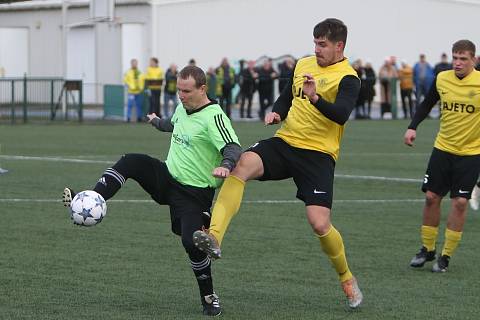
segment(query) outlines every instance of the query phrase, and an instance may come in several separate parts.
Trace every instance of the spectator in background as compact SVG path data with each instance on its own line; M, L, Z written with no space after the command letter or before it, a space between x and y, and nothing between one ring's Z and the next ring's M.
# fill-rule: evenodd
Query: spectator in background
M480 71L480 56L477 56L476 61L476 65L475 69Z
M380 93L381 101L381 118L383 119L385 112L391 112L391 100L393 87L392 86L393 79L398 77L396 69L393 66L391 62L390 57L386 57L384 64L379 71L379 76L381 88L381 95Z
M288 80L292 78L295 66L295 61L292 57L288 57L280 64L279 65L279 80L278 82L279 92L280 94L288 83Z
M158 115L161 119L160 107L161 85L162 87L164 77L164 73L163 69L158 66L158 59L154 57L151 57L149 66L145 75L145 79L147 83L147 88L149 92L150 101L149 114L154 113Z
M413 103L412 99L413 85L413 69L404 61L401 62L401 68L398 72L400 83L401 95L402 107L404 115L404 119L411 118L413 117ZM406 103L408 100L408 107L409 113L407 113L407 107Z
M400 69L397 62L397 57L395 56L390 56L390 59L392 67L398 72L399 68Z
M247 111L246 118L252 118L251 112L252 102L253 95L256 89L256 80L258 79L258 75L255 70L255 61L251 60L247 63L247 68L243 69L240 75L240 93L241 97L240 108L240 117L244 119L245 113L244 107L246 99L248 103L247 106Z
M434 75L437 76L438 74L439 73L443 71L450 70L452 69L452 64L448 62L448 57L446 53L442 53L441 57L441 61L435 65L434 70Z
M357 100L355 106L355 119L362 119L366 118L365 105L365 91L364 76L364 72L361 59L358 59L354 61L352 65L353 69L357 72L358 78L361 79L361 86Z
M371 107L373 99L376 94L375 87L376 79L376 75L374 70L371 64L371 62L367 61L366 62L364 69L364 79L362 79L362 86L364 86L365 90L364 92L365 96L365 100L367 104L367 118L370 119L371 117Z
M207 96L211 99L212 99L216 100L217 98L216 92L217 88L216 74L214 68L210 66L206 74L207 86Z
M223 58L220 66L216 69L217 83L217 95L220 99L220 104L225 112L228 118L231 118L232 92L232 90L235 84L235 73L234 69L230 66L227 58Z
M273 69L272 62L272 58L266 59L261 67L257 69L258 77L258 89L259 95L260 109L258 114L261 121L264 121L265 113L267 108L273 105L274 93L274 81L278 76L277 72Z
M138 67L138 62L136 59L132 59L130 63L131 63L131 67L125 74L123 80L127 87L128 92L127 101L127 122L131 122L131 116L133 105L135 105L136 109L136 116L138 122L142 122L143 113L142 108L143 102L143 98L142 94L144 87L144 80L142 75Z
M171 64L167 71L165 76L164 99L164 117L169 119L170 115L170 102L172 102L174 108L178 105L177 94L177 77L178 73L176 64Z
M196 60L192 58L191 60L190 58L188 65L191 66L196 66Z
M426 96L434 79L434 73L433 69L430 64L426 60L425 54L420 54L420 60L415 65L413 71L413 78L415 86L416 96L416 108L420 104L423 99L422 98Z

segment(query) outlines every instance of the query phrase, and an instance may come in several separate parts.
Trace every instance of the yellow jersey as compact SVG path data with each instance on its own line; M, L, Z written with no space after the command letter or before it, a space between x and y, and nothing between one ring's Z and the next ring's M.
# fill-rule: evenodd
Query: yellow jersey
M164 78L164 72L162 68L158 67L148 67L147 70L146 74L144 75L144 79L147 80L163 80ZM148 89L155 90L159 90L161 89L161 85L150 85Z
M318 65L315 56L310 56L299 60L296 65L293 77L292 91L293 97L292 104L287 116L280 129L276 132L275 136L282 139L291 146L304 149L319 151L330 155L335 161L338 159L340 144L344 130L344 125L341 125L325 117L316 107L311 104L309 100L303 93L304 73L310 73L316 81L316 92L325 100L331 103L335 102L340 82L346 76L351 75L357 77L357 72L350 66L348 58L327 67L322 67Z
M144 87L144 80L143 76L139 70L137 69L129 69L125 74L124 79L124 83L127 85L129 94L139 94L143 91Z
M436 86L441 102L441 109L440 128L435 141L435 148L454 154L464 156L480 154L480 71L473 70L469 75L462 79L457 78L453 70L448 70L438 74L436 82Z

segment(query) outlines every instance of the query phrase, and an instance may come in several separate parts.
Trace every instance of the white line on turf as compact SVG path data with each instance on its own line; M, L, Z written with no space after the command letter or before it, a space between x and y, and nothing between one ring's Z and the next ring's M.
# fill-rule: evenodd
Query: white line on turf
M419 202L423 202L425 199L341 199L332 201L335 203L390 203ZM61 200L57 199L38 199L16 198L0 198L0 203L3 202L19 203L20 202L43 203L61 203ZM241 203L250 204L280 204L299 203L303 203L302 201L293 199L291 200L245 200ZM107 202L118 203L156 203L152 200L132 199L112 199Z
M96 160L80 159L57 157L45 157L29 156L7 155L0 155L0 159L13 160L22 160L45 161L60 162L75 163L98 164L113 164L113 161L103 160ZM419 183L423 180L419 179L405 178L393 177L373 176L353 175L335 174L335 177L340 178L350 179L369 180L386 181L401 182L408 182Z
M26 160L43 161L60 162L81 163L87 163L94 164L92 163L111 164L112 162L113 161L102 160L98 160L76 159L72 158L52 157L46 157L26 156L4 155L0 155L0 159L13 160Z

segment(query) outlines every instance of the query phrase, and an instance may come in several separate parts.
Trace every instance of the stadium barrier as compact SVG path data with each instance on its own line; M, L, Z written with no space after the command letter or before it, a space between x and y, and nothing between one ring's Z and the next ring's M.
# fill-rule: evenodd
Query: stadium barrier
M66 80L62 78L34 77L26 77L6 78L0 78L0 121L9 121L13 124L18 122L19 118L24 123L31 120L65 120L74 119L79 121L83 121L83 85L81 80Z

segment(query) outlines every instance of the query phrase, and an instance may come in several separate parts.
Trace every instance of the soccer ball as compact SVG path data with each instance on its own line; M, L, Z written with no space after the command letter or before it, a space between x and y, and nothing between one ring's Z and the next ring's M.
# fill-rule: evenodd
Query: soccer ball
M78 192L72 200L70 208L71 218L74 224L85 226L92 226L102 221L106 214L107 210L106 203L104 199L99 193L89 190Z

